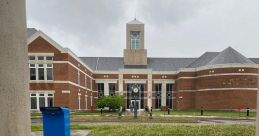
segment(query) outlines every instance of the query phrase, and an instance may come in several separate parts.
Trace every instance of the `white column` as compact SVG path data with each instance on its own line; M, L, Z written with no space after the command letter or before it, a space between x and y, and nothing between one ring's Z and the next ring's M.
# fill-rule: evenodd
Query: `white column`
M81 110L81 93L78 93L78 110Z
M162 82L162 89L161 94L162 92L161 97L161 106L166 106L166 83L164 82Z
M107 80L105 83L104 81L104 96L109 96L109 88Z
M147 103L148 107L152 107L152 75L150 72L148 75L148 90L147 99L148 99Z
M0 105L0 136L30 136L30 130L31 132L30 123L30 117L29 94L29 88L28 55L27 51L28 47L26 44L26 19L25 0L0 0L0 47L1 45L0 54Z
M85 102L86 108L85 108L87 111L87 97L89 96L85 95Z
M119 95L123 95L123 74L119 74Z

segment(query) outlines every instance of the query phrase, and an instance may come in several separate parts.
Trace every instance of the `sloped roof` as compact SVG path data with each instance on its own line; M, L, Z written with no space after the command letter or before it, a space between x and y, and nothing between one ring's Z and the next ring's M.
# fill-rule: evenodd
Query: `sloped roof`
M259 64L259 58L249 58L250 60L257 64Z
M145 24L143 23L135 18L135 19L127 23L128 24Z
M255 64L255 63L244 56L235 50L231 47L229 47L227 48L218 54L215 58L210 61L207 65L211 65L224 64Z
M187 66L195 60L197 58L148 58L148 64L146 67L135 65L137 66L128 66L123 64L123 58L121 57L80 57L81 60L92 69L98 71L116 71L120 69L151 69L155 71L175 71L181 68L183 68Z
M220 53L218 52L205 52L204 54L199 57L199 58L194 61L189 65L188 64L187 68L196 68L201 66L205 66L206 65Z
M31 37L31 36L37 32L38 31L34 28L27 28L27 38Z

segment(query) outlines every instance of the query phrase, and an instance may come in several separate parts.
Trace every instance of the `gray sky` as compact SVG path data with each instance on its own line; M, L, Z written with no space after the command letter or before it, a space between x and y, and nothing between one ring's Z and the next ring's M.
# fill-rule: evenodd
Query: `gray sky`
M232 45L232 47L247 57L259 57L259 0L27 0L27 21L28 27L33 27L41 30L61 45L70 49L79 56L123 56L123 50L126 46L126 23L134 19L135 13L139 21L145 22L145 46L148 50L148 56L155 57L197 57L207 51L220 51Z

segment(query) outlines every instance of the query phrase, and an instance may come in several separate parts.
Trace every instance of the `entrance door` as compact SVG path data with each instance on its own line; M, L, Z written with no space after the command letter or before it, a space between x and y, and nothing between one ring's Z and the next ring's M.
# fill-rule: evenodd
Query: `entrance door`
M137 109L140 109L140 102L141 104L140 100L136 100L136 103ZM134 108L135 102L135 100L131 100L131 103Z

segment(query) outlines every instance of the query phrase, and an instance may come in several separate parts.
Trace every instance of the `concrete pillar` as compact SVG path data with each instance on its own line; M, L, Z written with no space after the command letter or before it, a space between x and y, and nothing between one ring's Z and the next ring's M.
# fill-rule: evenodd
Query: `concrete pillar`
M30 136L30 121L29 102L28 65L26 39L26 21L25 0L0 0L0 111L0 136Z
M258 85L257 96L257 103L256 116L256 136L259 136L259 74L258 76L258 83L257 87ZM258 75L259 73L259 68L258 70Z

